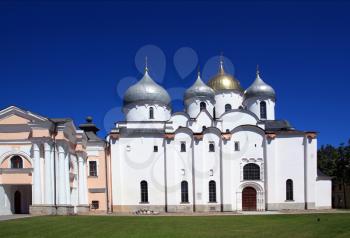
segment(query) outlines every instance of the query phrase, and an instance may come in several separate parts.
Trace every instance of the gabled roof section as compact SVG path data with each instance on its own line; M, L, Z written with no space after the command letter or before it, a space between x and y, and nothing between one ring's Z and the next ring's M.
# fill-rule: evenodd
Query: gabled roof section
M195 119L196 121L203 113L206 114L209 118L210 120L214 120L214 119L211 115L206 108L204 109L202 109L198 114Z
M19 108L15 106L10 106L0 111L0 121L5 120L6 124L14 124L33 123L48 122L49 120L48 118L32 112ZM13 123L11 123L11 120L13 120Z

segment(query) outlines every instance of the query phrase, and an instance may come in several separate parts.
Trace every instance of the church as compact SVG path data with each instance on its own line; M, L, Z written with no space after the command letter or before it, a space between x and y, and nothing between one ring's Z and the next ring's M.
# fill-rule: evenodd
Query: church
M279 210L331 209L331 179L317 169L317 132L296 130L288 121L275 119L276 94L274 89L263 80L257 69L255 81L245 91L236 78L225 71L222 59L215 74L206 85L199 73L192 86L186 90L183 99L185 111L173 113L169 93L151 78L151 74L146 65L143 77L125 92L122 112L126 120L117 122L105 139L96 135L99 130L90 116L77 128L71 118L50 118L13 106L0 110L0 214L29 213L36 215L58 215L108 213L134 213L142 210L162 213L223 212Z

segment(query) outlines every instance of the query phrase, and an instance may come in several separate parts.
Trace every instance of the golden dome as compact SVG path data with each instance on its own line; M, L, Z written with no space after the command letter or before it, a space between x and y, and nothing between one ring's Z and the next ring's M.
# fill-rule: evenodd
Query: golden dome
M241 92L243 92L243 90L240 85L240 82L233 76L229 74L227 74L224 70L223 63L222 59L220 62L220 66L218 74L213 77L208 83L208 86L215 90L215 91L228 90L235 90Z

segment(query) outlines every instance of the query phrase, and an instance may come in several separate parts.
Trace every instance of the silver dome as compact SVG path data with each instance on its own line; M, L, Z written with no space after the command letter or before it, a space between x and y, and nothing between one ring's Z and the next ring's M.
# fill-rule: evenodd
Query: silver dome
M214 90L205 84L202 80L199 74L195 82L191 87L186 90L184 97L185 102L185 104L187 100L191 98L204 98L213 99L215 95L215 94Z
M169 95L166 90L155 82L153 80L149 75L147 69L142 79L138 82L130 87L129 87L125 93L123 102L125 106L130 104L139 103L158 103L163 105L170 106L170 104L171 100Z
M245 90L244 97L245 99L253 97L268 97L273 99L274 100L276 99L276 95L274 89L269 85L264 82L260 77L259 72L257 72L257 75L255 80L251 86L247 89Z

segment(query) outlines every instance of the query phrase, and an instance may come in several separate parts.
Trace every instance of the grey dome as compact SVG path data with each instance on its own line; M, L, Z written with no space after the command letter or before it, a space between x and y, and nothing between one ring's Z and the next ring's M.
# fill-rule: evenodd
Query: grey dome
M124 101L124 106L135 103L158 103L163 105L170 106L170 104L171 100L169 95L166 90L155 82L151 78L146 70L144 75L142 79L138 82L130 87L129 87L125 93L123 103Z
M266 97L271 98L274 100L276 99L276 95L274 89L269 85L264 82L260 77L259 72L257 72L257 75L255 80L251 86L247 89L245 90L244 97L245 99L255 97Z
M186 90L184 97L185 102L185 104L187 100L191 98L204 98L213 99L215 95L215 94L214 90L205 84L200 77L199 73L198 76L195 82L191 87Z

